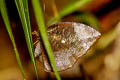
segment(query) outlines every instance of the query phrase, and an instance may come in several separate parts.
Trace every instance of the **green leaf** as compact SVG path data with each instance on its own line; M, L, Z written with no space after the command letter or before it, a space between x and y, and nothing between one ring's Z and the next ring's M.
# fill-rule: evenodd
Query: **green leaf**
M75 1L73 3L73 1L69 3L66 7L59 12L59 19L63 18L65 16L70 14L80 8L87 3L91 1L92 0L79 0ZM48 21L48 25L58 22L58 18L54 17L52 18Z
M0 9L3 20L5 24L5 26L7 30L11 41L13 46L16 57L17 61L18 64L21 72L24 79L25 80L25 77L22 65L20 59L17 48L16 47L15 41L13 35L10 25L10 23L8 18L6 6L4 0L0 0Z
M37 70L35 61L33 52L34 52L33 44L32 39L32 35L30 23L29 15L28 4L28 0L15 0L15 1L19 15L22 23L22 25L24 32L25 36L28 49L29 53L31 57L32 62L36 73L37 79L39 79Z
M53 54L51 46L49 42L47 32L46 31L44 19L42 11L39 0L32 0L32 4L34 9L35 15L39 29L41 34L40 34L42 38L44 45L48 55L50 62L54 72L55 72L56 77L58 80L62 80L61 79L58 73L55 63Z

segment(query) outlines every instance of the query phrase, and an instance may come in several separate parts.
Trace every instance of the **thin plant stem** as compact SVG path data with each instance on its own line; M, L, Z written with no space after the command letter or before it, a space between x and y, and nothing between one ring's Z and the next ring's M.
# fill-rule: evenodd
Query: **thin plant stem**
M51 1L52 5L51 3L52 7L52 9L55 17L59 20L60 18L59 19L59 14L54 0Z

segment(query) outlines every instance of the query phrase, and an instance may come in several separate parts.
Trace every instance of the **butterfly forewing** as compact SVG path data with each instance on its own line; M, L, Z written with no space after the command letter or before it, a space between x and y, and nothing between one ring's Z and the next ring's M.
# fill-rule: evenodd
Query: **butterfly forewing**
M52 47L53 51L54 58L56 65L56 66L59 72L60 71L65 70L73 66L77 60L79 58L87 52L88 50L99 37L100 35L100 33L94 29L86 25L80 23L70 22L61 22L63 23L54 24L48 27L47 29L48 37ZM43 61L46 71L50 71L51 69L51 67L48 68L48 63L43 60ZM48 58L44 56L45 60L46 59Z

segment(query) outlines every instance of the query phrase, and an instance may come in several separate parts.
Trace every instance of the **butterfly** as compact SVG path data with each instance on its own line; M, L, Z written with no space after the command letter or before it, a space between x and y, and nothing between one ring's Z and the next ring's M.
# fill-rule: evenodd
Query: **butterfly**
M91 27L81 23L73 22L61 22L59 23L54 24L50 25L47 29L47 32L49 40L50 43L52 48L55 62L56 66L58 71L62 71L72 67L76 62L76 61L84 55L90 48L99 38L101 34L96 30ZM35 49L34 53L35 57L39 57L39 58L42 62L44 66L46 72L47 71L52 71L51 65L50 65L48 57L43 46L42 41L40 38L36 38L35 43L34 42ZM39 37L39 34L38 36L36 30L34 33L34 37L35 36Z

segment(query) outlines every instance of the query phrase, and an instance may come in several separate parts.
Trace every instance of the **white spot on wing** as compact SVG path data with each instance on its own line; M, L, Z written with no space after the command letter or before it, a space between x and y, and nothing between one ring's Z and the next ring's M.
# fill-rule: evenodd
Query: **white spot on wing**
M65 43L65 40L61 40L61 43Z

